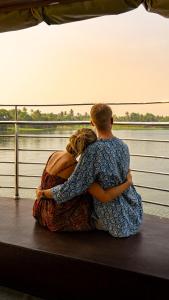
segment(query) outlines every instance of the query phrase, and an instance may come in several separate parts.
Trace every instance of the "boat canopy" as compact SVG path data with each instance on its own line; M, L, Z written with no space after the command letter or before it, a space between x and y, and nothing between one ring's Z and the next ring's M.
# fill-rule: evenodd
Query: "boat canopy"
M0 32L10 31L14 30L18 30L34 26L42 22L45 22L49 25L54 24L62 24L70 22L78 21L108 15L113 15L123 13L135 9L142 4L147 11L156 13L161 15L165 17L169 17L169 1L167 0L98 0L60 0L56 1L48 0L0 0Z

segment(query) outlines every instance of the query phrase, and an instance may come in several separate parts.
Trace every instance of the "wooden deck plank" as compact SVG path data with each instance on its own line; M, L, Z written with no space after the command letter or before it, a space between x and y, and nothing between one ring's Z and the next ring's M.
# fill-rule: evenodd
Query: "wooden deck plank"
M112 283L116 283L116 287L127 288L128 284L135 284L135 290L142 283L148 294L151 292L151 284L155 290L169 285L169 241L168 237L169 227L169 221L168 219L147 215L144 216L144 221L140 233L132 237L123 239L116 239L111 237L108 233L96 231L83 233L53 233L46 230L37 224L32 216L33 199L23 199L18 201L8 198L0 198L0 263L1 267L0 282L15 288L43 297L56 299L57 292L60 298L63 292L66 297L71 296L76 299L75 290L79 294L83 290L83 295L87 296L90 290L93 294L105 291L110 291ZM117 284L120 279L120 285Z

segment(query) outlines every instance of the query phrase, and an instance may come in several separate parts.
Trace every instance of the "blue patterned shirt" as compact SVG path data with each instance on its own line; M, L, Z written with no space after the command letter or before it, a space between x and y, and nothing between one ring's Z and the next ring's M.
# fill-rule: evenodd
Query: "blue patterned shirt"
M96 180L104 189L121 184L126 180L130 162L130 157L128 147L123 141L117 138L103 140L101 139L90 145L87 148L81 157L73 173L64 184L54 187L51 189L53 196L57 203L63 203L80 194L87 190L88 187ZM143 213L141 196L137 192L134 186L132 185L120 196L109 202L103 203L94 198L94 212L96 216L101 222L105 230L115 237L127 237L138 232L142 219Z

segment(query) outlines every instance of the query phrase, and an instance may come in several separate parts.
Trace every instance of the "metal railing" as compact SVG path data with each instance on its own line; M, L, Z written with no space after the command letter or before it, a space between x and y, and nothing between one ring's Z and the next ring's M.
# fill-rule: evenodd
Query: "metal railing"
M19 189L34 189L37 187L23 186L19 186L19 177L28 178L39 178L41 175L33 175L19 174L19 165L44 165L46 162L29 162L19 161L19 152L30 151L42 151L46 152L53 151L53 149L25 149L19 147L19 138L26 138L30 137L33 138L37 138L37 136L33 135L24 135L18 133L18 127L21 125L83 125L87 125L91 123L88 121L22 121L18 120L18 107L25 106L29 106L33 107L40 106L67 106L63 104L59 105L16 105L11 107L15 107L15 120L8 121L0 120L0 124L10 124L14 125L14 134L1 134L0 137L14 138L15 144L14 142L15 148L0 148L0 150L7 151L15 151L15 156L14 161L0 161L0 164L6 163L15 165L15 170L14 174L6 175L1 173L0 176L6 176L15 178L15 182L14 186L3 186L3 188L14 188L15 192L14 198L19 200ZM114 122L115 125L139 126L142 125L150 127L150 126L163 127L169 127L169 122ZM127 138L123 138L123 140L130 141L146 142L161 143L169 143L169 140L144 139ZM134 157L151 158L162 159L169 160L169 156L165 156L149 155L133 153L130 155ZM136 169L132 169L132 171L141 173L158 175L162 175L169 176L169 173L166 172L152 171ZM162 191L169 192L169 189L165 188L160 188L151 186L143 185L135 185L138 187L158 191ZM68 106L93 105L88 103L86 104L66 104ZM144 201L148 203L153 203L169 207L167 204L153 202L149 201ZM50 136L50 138L67 138L70 136ZM110 103L106 103L112 105L124 105L127 103ZM49 135L40 135L38 137L44 139L49 137ZM138 103L141 104L150 104L150 102ZM139 104L133 102L132 103L128 103L128 105L132 104ZM164 102L154 102L157 104ZM0 105L1 106L10 106L8 105ZM169 103L169 102L164 103Z

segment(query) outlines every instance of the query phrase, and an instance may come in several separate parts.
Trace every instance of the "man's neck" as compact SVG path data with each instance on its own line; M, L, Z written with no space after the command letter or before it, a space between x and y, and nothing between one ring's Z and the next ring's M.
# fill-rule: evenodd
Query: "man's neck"
M110 139L114 137L114 136L111 130L107 130L109 131L97 131L98 137L100 139Z

